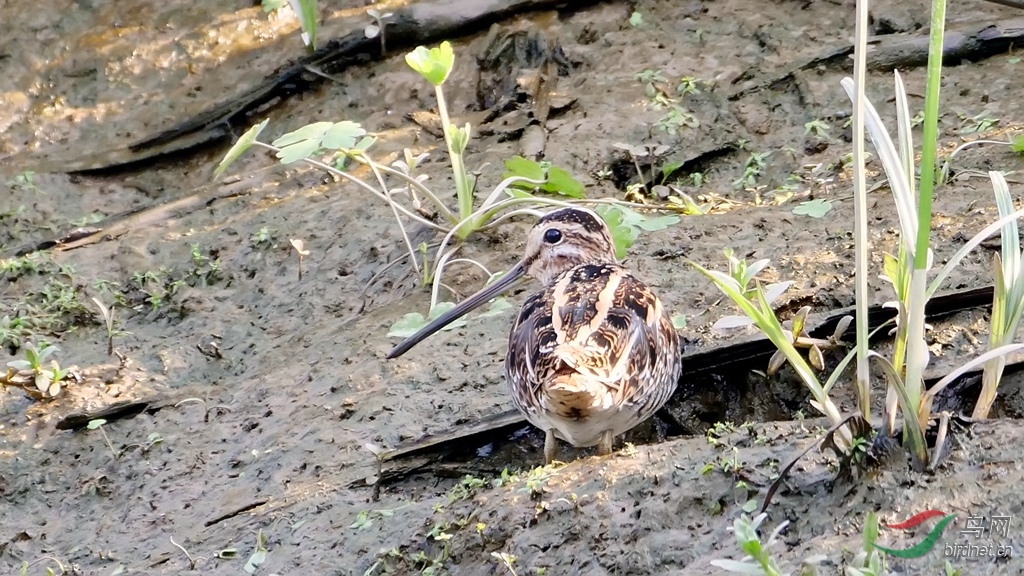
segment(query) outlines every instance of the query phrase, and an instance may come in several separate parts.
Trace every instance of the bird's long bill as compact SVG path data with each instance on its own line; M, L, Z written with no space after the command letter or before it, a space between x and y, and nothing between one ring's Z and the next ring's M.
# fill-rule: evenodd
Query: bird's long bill
M519 262L497 281L465 299L457 305L434 320L394 348L387 356L387 359L392 359L400 356L420 342L452 322L506 291L525 275L527 269L524 262Z

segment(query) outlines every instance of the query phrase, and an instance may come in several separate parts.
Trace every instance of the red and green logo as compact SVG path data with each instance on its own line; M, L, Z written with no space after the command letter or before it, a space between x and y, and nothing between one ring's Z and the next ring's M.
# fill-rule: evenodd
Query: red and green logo
M907 549L893 549L874 544L875 548L893 556L906 559L917 558L926 554L933 549L947 526L956 518L956 514L950 514L937 510L927 510L913 516L904 522L892 524L884 524L887 528L899 530L908 530L914 528L931 519L938 517L943 517L930 531L923 541Z

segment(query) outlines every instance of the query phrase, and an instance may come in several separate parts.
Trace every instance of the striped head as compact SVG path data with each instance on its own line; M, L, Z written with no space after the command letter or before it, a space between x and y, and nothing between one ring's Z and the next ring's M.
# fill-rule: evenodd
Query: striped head
M547 286L553 283L561 274L578 266L586 264L617 263L613 241L609 230L603 219L590 210L576 207L567 207L546 214L531 230L527 239L525 256L522 262L527 274Z
M400 356L416 344L458 318L501 294L526 277L533 277L548 287L563 273L582 265L591 264L616 264L614 245L608 227L598 215L587 209L568 207L548 213L531 229L527 240L525 256L504 275L493 283L467 298L397 346L386 357L390 359Z

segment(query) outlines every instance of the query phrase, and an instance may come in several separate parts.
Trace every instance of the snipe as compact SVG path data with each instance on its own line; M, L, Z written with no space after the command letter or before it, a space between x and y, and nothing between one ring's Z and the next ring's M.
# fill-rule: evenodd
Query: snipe
M668 313L652 290L617 263L611 235L603 220L590 210L573 207L548 212L529 232L524 258L493 284L472 295L394 348L386 358L396 358L441 328L508 289L525 276L534 278L545 286L525 301L512 327L505 364L506 379L514 404L532 424L546 432L545 461L550 464L556 457L556 436L578 447L597 446L600 455L610 454L614 438L652 416L669 398L677 384L681 369L679 338Z

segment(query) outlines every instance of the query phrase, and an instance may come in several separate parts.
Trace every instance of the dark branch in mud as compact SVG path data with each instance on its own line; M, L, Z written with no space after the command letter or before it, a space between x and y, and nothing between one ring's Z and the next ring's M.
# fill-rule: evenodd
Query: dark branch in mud
M252 116L257 113L262 114L292 96L308 91L349 67L382 60L380 38L368 38L360 27L340 38L333 39L312 54L273 73L259 85L167 130L122 149L110 151L80 160L66 162L60 170L69 173L109 172L115 169L126 169L160 157L182 158L229 136L253 123ZM575 10L597 2L597 0L467 0L439 0L432 2L421 2L396 10L392 20L387 23L388 50L391 54L427 43L464 36L523 13L542 10Z
M943 62L944 66L954 66L966 60L976 61L1007 52L1014 46L1024 42L1024 19L1015 19L997 23L973 23L956 30L947 31L944 38ZM895 35L879 37L869 45L868 69L887 71L917 67L927 64L930 37L926 34L913 36ZM828 49L820 55L798 62L780 71L770 73L749 83L730 95L728 100L736 100L752 93L771 88L780 83L789 80L798 72L810 70L821 66L852 70L853 44L847 44Z
M234 510L221 515L205 522L204 523L204 527L209 527L221 522L232 518L266 504L270 500L264 499L258 500Z

